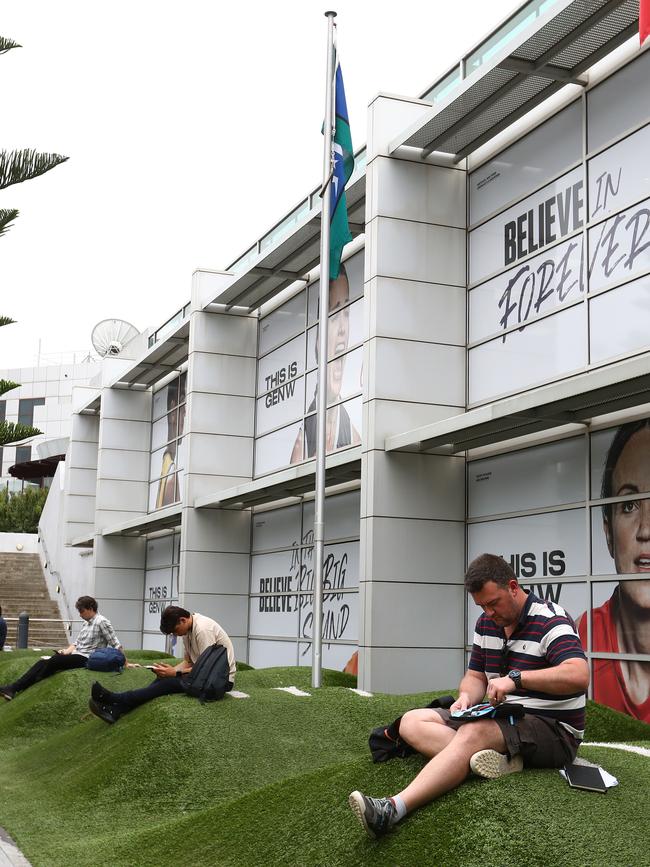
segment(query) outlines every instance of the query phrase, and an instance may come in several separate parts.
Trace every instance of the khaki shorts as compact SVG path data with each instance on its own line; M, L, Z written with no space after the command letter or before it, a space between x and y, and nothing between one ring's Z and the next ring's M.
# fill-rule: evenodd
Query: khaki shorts
M513 724L506 718L491 720L499 726L504 738L508 755L512 758L517 755L521 755L525 766L535 768L560 768L574 760L580 743L557 721L530 714L525 714L521 718L515 719ZM435 709L449 727L457 731L462 725L475 725L475 722L451 718L449 710Z

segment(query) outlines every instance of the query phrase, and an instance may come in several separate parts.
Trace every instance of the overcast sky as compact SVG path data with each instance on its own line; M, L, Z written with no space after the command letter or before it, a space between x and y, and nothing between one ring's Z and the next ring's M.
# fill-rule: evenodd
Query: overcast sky
M320 182L327 4L313 0L250 1L237 4L204 0L2 0L0 34L24 45L0 57L3 118L0 149L33 148L67 155L71 159L43 177L0 191L0 208L17 207L21 213L13 228L0 239L0 314L12 316L19 323L0 330L0 368L35 365L40 338L43 360L55 362L54 353L89 350L92 325L104 318L125 318L141 329L159 324L189 299L192 271L197 267L225 268ZM379 91L416 96L519 4L519 0L468 0L398 3L379 0L340 0L332 6L338 13L338 39L355 150L366 141L366 107Z

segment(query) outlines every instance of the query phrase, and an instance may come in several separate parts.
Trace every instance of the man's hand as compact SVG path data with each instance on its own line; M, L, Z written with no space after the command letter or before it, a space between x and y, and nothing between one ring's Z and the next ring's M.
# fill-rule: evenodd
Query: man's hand
M157 677L175 677L177 672L175 667L168 664L161 663L157 663L153 665L153 671Z
M495 706L504 701L507 695L515 691L516 687L514 681L508 676L493 678L489 680L486 694L489 702Z
M467 710L467 708L471 706L470 703L470 698L467 692L460 692L458 698L449 708L450 712L461 711Z

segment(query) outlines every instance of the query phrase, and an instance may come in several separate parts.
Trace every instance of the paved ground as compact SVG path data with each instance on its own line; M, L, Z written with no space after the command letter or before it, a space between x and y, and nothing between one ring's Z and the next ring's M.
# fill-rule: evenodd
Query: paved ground
M4 830L0 827L0 867L32 867L16 846L14 842Z

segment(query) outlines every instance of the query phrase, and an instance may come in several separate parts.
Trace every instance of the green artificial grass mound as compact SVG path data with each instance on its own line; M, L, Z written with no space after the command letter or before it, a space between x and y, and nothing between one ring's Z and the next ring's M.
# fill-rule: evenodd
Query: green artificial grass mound
M595 742L603 741L612 742L650 741L650 725L618 712L606 706L591 701L587 703L586 724L586 730L585 740Z
M94 867L98 859L115 867L162 867L186 860L197 867L264 865L436 865L563 865L642 864L647 850L645 824L637 819L650 787L650 759L612 749L587 747L581 753L620 778L621 785L604 796L570 789L556 771L532 771L491 782L472 779L452 793L414 814L379 844L366 838L347 806L347 794L356 787L374 796L398 792L423 766L418 756L374 766L366 744L370 729L430 700L433 694L361 697L350 690L356 679L339 672L323 671L324 689L312 690L309 668L240 669L235 687L251 697L202 705L182 695L169 696L143 706L110 727L87 712L90 685L96 678L113 690L129 689L151 682L151 672L133 668L118 676L77 670L54 676L0 707L0 823L16 840L35 867ZM648 745L650 726L589 702L587 736L590 741L631 741ZM24 671L31 660L9 654L0 657L0 683ZM298 698L277 688L294 685L312 694ZM612 858L612 827L616 828L616 857ZM152 658L132 651L133 662Z

